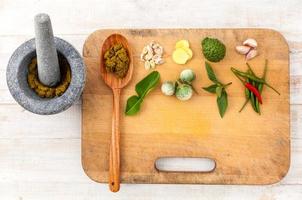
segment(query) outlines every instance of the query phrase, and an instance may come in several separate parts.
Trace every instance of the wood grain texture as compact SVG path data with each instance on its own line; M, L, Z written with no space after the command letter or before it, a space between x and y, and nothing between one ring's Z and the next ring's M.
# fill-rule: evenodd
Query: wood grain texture
M132 52L130 46L129 46L126 38L119 34L112 34L105 39L103 43L101 48L100 65L100 74L103 80L112 90L113 95L112 118L112 127L110 148L109 159L109 187L112 192L116 192L119 191L120 185L120 119L119 121L120 115L120 100L121 90L128 84L132 77L133 71L133 63ZM105 60L104 55L110 48L117 44L122 44L126 50L129 57L129 68L125 77L119 78L112 73L108 73L105 66Z
M83 55L87 67L88 77L87 83L83 96L82 110L83 114L82 125L82 160L83 168L90 178L99 182L107 182L110 127L111 93L107 86L101 81L100 74L95 73L100 66L100 48L102 43L107 36L115 32L125 35L133 49L134 74L130 85L126 87L122 96L121 129L121 181L127 183L199 183L222 184L269 184L278 182L286 175L290 162L289 104L289 52L287 43L278 32L266 29L136 29L127 30L99 30L90 35L83 46ZM124 117L123 112L126 100L130 96L134 94L135 84L148 74L139 58L142 47L152 40L159 42L165 49L165 55L166 63L157 67L162 81L176 79L180 71L186 68L191 68L198 74L194 85L197 89L210 84L204 68L204 60L200 50L200 40L206 36L211 36L219 38L227 45L227 57L221 62L212 66L222 82L233 82L232 87L228 88L229 100L229 108L223 120L219 117L214 96L200 90L189 102L181 102L173 98L163 96L160 92L159 88L152 92L144 102L140 113L133 117ZM254 113L249 106L241 115L237 112L244 101L244 92L240 82L230 72L230 66L245 70L244 57L234 52L234 47L248 37L254 38L258 41L260 55L250 62L258 74L262 72L265 58L269 59L268 81L282 93L280 97L266 87L264 93L264 104L261 117ZM216 169L210 173L170 173L157 171L154 167L154 161L160 157L208 157L216 161ZM175 65L171 59L171 55L176 41L184 38L190 41L194 56L190 62L183 66Z
M109 180L108 180L110 191L115 192L119 191L120 187L120 98L121 90L120 88L116 88L114 89L113 90L113 102L112 123L112 127L110 148L109 159Z

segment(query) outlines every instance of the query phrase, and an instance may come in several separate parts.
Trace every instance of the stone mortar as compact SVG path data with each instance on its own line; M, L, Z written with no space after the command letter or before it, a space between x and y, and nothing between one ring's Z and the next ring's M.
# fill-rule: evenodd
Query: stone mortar
M35 39L28 40L17 48L10 58L7 68L6 77L9 90L15 100L23 107L27 110L34 113L42 115L46 115L55 114L63 111L70 107L73 103L79 99L82 93L85 83L86 73L84 64L80 54L78 52L73 46L64 40L59 38L55 37L55 43L57 51L65 57L69 63L71 70L71 81L69 86L62 96L51 98L42 98L37 95L29 86L27 81L28 67L29 63L31 62L32 58L36 57L36 52Z

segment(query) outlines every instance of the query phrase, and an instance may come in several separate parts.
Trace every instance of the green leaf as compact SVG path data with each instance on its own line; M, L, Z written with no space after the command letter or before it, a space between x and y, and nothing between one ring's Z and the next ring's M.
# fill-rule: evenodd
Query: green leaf
M209 79L215 83L219 83L213 70L211 66L208 62L205 62L206 69L207 73Z
M143 101L146 95L154 88L155 88L158 83L160 79L160 75L157 71L153 71L138 83L136 84L135 89L137 93L137 96L135 95L128 98L125 113L127 115L134 115L138 112L139 112L141 104Z
M222 87L220 86L218 87L216 87L216 91L215 91L218 97L220 98L222 93Z
M228 104L227 94L224 88L223 87L221 94L221 96L219 97L217 97L217 103L219 111L221 117L222 119L226 111Z
M211 85L207 87L203 87L204 90L211 93L215 94L216 92L216 88L219 86L216 84L212 84L214 85Z
M145 97L157 84L159 82L160 76L159 72L155 71L153 71L138 83L136 85L135 89L139 97Z
M142 102L141 98L137 97L139 96L133 95L135 96L131 96L127 101L127 103L125 113L127 115L133 115L137 113L140 109L141 102Z

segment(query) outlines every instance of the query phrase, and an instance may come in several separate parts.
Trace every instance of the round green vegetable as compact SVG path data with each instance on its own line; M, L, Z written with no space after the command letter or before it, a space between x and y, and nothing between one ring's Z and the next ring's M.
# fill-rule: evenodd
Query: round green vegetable
M192 87L190 85L184 84L182 84L178 86L176 90L176 96L179 100L184 101L188 100L192 97L193 93Z
M218 62L224 58L225 57L226 49L225 45L220 41L218 39L206 37L206 38L203 39L201 44L202 48L203 55L204 55L206 59L212 62Z
M175 91L175 83L174 83L171 81L167 81L163 83L161 87L161 89L162 93L168 96L170 96L174 95Z
M187 69L183 70L180 74L180 79L184 82L191 83L195 78L195 72L194 74L193 70L189 69Z

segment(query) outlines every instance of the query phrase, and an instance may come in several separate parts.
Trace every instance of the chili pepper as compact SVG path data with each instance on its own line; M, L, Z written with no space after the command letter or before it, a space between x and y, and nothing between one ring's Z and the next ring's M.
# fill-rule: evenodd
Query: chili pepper
M248 90L250 98L251 102L250 100L253 109L256 113L257 111L257 110L255 106L255 97L253 93L247 88L246 89ZM248 83L253 83L248 79L245 81Z
M256 76L254 72L249 64L250 63L246 63L246 65L247 65L249 70L253 76Z
M281 94L274 88L263 79L248 73L242 72L232 67L231 69L233 73L238 75L237 77L239 76L250 79L251 80L258 82L256 83L261 83L267 86L273 90L279 95Z
M260 94L261 93L263 89L263 84L259 84L258 86L258 90Z
M260 103L261 105L262 103L262 98L259 92L256 87L255 88L252 84L248 83L245 83L245 87L251 91L251 95L253 93L257 98Z
M250 92L246 87L245 90L245 95L246 99L244 103L239 111L239 113L243 110L249 101L250 99ZM236 73L235 75L237 76ZM238 78L241 80L239 77Z
M246 87L245 90L245 95L248 100L250 97L250 92Z
M258 98L255 97L255 96L254 94L255 101L255 107L258 114L260 114L260 107ZM258 84L253 81L252 84L257 90L259 85L260 84L262 83L260 83ZM259 93L260 95L260 92Z
M258 111L259 114L261 114L259 102L257 99L256 103L256 107ZM261 94L261 91L263 87L263 84L258 84L258 87L257 87L260 94Z
M267 70L268 66L267 68L268 62L267 58L265 61L265 65L263 74L262 78L265 82ZM261 93L263 89L263 84L259 84L258 87L258 91Z
M267 70L268 61L266 58L265 63L264 71L263 73L262 78L265 82ZM262 93L263 88L263 84L261 83L259 83L257 88L260 94ZM259 113L260 114L261 114L260 109L259 101L256 101L256 108L258 109ZM251 67L249 65L248 66L251 70Z
M257 97L253 94L255 109L256 107L256 112L260 114L260 112L259 101ZM258 88L258 84L262 84L260 83L256 83L255 81L251 81L252 86L254 86L257 90ZM249 70L250 74L253 74L253 72L251 69Z
M231 68L231 69L233 72L234 73L242 77L247 78L260 83L265 83L265 81L263 79L259 78L254 75L250 74L251 73L242 72L234 68Z
M239 111L240 112L244 109L248 102L249 102L250 98L247 98L243 105Z
M258 99L256 99L255 104L256 109L258 114L260 115L261 114L260 109L260 107Z

